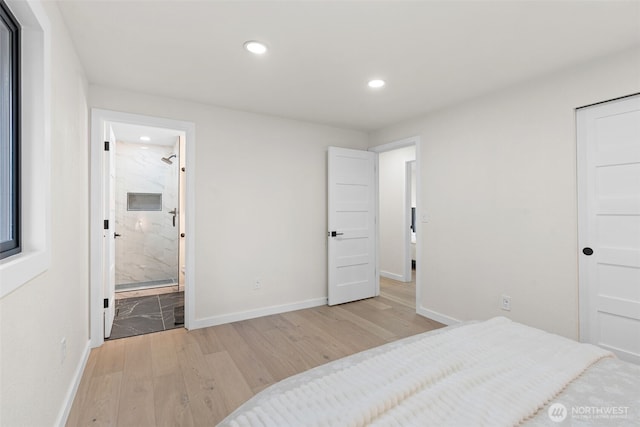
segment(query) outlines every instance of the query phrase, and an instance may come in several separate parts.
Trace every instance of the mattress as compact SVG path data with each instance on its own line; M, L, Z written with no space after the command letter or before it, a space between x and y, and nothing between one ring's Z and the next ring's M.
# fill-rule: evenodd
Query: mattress
M499 318L486 322L471 322L406 338L329 363L286 379L266 389L245 403L221 422L220 426L317 425L528 425L638 425L640 421L640 367L613 358L611 354L594 346L578 343ZM404 369L425 370L427 377L453 370L457 381L440 381L436 377L432 384L412 385L414 375L387 374L376 381L377 372L395 372ZM502 368L476 366L462 382L457 371L458 359L471 366L474 359L483 358L483 351ZM548 353L544 356L555 370L526 362L531 354ZM485 323L493 328L504 329L501 338L489 334ZM522 350L527 357L517 356L509 347L528 346ZM399 370L403 358L416 360ZM479 337L480 348L473 347L471 337ZM441 388L443 382L455 384L452 390ZM452 403L450 396L461 395L460 402ZM441 361L442 369L428 371ZM501 341L520 343L505 347ZM532 334L525 339L517 339L524 334ZM487 378L491 380L488 385L480 383ZM528 386L537 382L536 388Z

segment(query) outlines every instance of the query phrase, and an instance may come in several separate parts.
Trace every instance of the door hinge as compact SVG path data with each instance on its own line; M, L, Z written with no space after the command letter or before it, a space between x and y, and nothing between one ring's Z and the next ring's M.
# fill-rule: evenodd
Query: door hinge
M104 141L104 151L109 151L109 141Z
M105 298L103 302L104 308L109 308L109 299L107 298Z
M109 221L110 220L106 219L104 221L104 229L107 230L109 229Z

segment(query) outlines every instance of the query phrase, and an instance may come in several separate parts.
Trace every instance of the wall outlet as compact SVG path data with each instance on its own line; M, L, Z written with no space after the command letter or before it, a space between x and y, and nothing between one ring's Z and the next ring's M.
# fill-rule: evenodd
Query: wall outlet
M506 295L502 295L501 298L501 309L506 311L510 311L511 309L511 297Z
M253 287L254 290L258 290L261 289L262 285L260 280L255 280Z
M67 354L67 348L66 337L63 337L61 341L60 342L60 364L63 364L66 358Z

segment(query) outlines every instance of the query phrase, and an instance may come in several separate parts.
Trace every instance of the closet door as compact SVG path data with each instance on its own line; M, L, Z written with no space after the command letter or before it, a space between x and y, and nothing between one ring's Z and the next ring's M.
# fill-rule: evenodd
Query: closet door
M580 324L581 340L595 344L613 351L622 359L640 364L640 95L580 109L577 113L578 161L580 304Z

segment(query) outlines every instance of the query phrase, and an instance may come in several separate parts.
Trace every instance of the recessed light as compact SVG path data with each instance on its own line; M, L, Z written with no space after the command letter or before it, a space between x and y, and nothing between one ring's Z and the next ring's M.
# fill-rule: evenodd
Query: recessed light
M140 139L142 141L150 141L151 139L150 137L146 136L141 136Z
M139 149L146 150L150 147L145 146L141 146L143 147L139 147L141 148Z
M260 42L256 41L248 41L244 43L244 48L248 51L255 54L260 55L261 55L267 52L267 48L266 45Z
M371 80L368 82L368 86L371 88L380 88L384 86L386 84L384 80L378 79L373 79L375 80Z
M369 80L369 83L366 84L371 88L376 89L380 88L386 84L384 80L376 79L372 80Z

